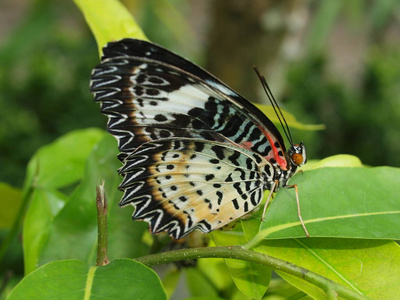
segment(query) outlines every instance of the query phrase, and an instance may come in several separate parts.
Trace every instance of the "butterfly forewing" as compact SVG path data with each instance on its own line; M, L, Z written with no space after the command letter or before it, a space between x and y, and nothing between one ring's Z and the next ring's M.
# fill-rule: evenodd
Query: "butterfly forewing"
M284 155L285 151L283 139L271 121L250 103L205 71L165 49L143 41L133 40L124 40L115 43L111 43L105 48L103 62L93 71L91 89L95 94L95 100L102 102L102 111L110 117L108 127L109 131L118 138L120 151L128 154L144 142L170 137L186 137L212 140L232 144L255 151L272 162L279 164L281 168L286 169L287 163Z
M164 139L144 144L125 159L124 166L119 172L125 177L121 187L126 191L120 204L124 206L130 204L134 205L136 209L133 215L134 219L145 220L151 224L152 232L156 233L166 230L175 238L180 238L197 228L205 232L221 227L251 211L257 206L262 198L264 177L262 165L269 164L264 158L257 154L248 150L216 142L190 139Z

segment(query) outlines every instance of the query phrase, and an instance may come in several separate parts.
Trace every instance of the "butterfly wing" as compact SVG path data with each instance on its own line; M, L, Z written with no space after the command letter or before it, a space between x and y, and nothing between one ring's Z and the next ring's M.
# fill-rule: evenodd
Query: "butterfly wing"
M181 238L195 229L199 229L205 233L221 227L251 211L261 202L265 177L260 166L266 164L271 168L263 157L251 151L217 142L192 139L177 139L173 138L158 140L144 144L124 160L124 167L119 171L124 177L121 187L125 192L120 204L122 207L130 204L136 207L133 218L148 221L153 233L167 231L172 236L177 239Z
M108 129L117 139L121 153L120 158L124 165L120 171L125 178L120 187L125 192L120 206L131 204L136 207L133 218L148 221L154 234L166 230L175 238L180 238L197 228L206 233L222 226L254 209L262 199L262 190L272 187L275 169L286 169L285 149L282 137L269 119L250 103L211 75L197 66L165 49L144 41L126 39L106 45L101 63L92 72L91 90L95 95L95 101L101 102L101 111L109 117Z
M117 139L123 156L131 152L144 142L171 137L183 137L205 139L236 145L254 151L265 157L273 164L278 164L284 171L287 167L286 151L282 137L271 121L253 105L210 74L188 61L165 49L145 41L130 39L125 39L117 42L109 43L104 49L104 56L100 65L95 68L92 75L91 90L95 95L95 101L101 102L102 112L109 116L108 129Z

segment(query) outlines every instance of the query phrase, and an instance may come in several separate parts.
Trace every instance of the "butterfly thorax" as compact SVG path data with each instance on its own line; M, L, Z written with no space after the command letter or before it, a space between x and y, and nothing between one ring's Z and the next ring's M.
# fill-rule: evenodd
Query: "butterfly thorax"
M262 172L264 176L264 190L271 190L273 187L276 181L278 181L278 183L275 187L275 191L279 190L280 187L284 187L287 186L287 183L290 178L294 175L297 169L297 165L291 165L289 169L287 170L283 170L279 165L275 164L269 164L265 166Z

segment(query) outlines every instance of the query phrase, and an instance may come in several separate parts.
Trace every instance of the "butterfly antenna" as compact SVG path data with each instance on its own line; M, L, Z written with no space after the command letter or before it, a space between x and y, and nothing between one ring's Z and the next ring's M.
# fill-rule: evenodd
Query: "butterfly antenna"
M284 132L291 145L293 146L293 141L289 127L283 114L266 81L265 77L261 74L256 66L253 66L254 69L256 73L259 78L263 88L276 114Z

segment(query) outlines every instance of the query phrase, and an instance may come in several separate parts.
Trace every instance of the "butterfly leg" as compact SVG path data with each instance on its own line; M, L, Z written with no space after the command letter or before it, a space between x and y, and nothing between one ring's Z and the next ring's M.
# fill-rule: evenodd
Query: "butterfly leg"
M269 203L272 198L273 200L273 193L274 193L277 186L279 182L280 181L276 180L275 181L271 189L266 202L264 206L263 212L261 220L262 221L264 220L267 208Z
M288 188L294 188L295 190L296 200L298 213L298 217L300 221L305 233L307 237L311 237L310 236L303 221L301 214L299 199L298 190L297 184L293 184L295 185L289 185L285 187Z

